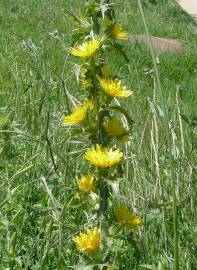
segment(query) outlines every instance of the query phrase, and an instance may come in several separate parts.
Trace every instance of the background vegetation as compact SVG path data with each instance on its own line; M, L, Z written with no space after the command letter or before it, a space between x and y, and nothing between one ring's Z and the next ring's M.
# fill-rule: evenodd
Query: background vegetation
M87 213L81 211L79 201L71 205L70 202L77 191L75 176L82 172L83 141L79 141L76 135L71 138L66 129L61 126L63 115L70 110L69 96L76 94L75 74L72 70L73 65L65 50L73 44L71 25L66 10L77 9L83 5L83 1L54 0L12 1L0 1L0 34L1 38L0 67L0 209L0 269L69 269L77 263L78 257L74 255L75 249L72 237L87 221ZM127 240L132 239L130 247L124 247L124 239L118 243L114 252L119 259L121 269L172 269L172 199L169 172L169 153L166 149L166 139L162 123L163 113L158 95L154 85L154 70L149 50L142 44L133 42L126 44L126 51L130 60L130 68L119 55L112 53L108 56L113 63L113 68L134 91L134 96L128 99L127 105L134 123L131 143L127 150L128 160L125 170L127 177L122 195L144 220L144 226L133 239L131 231L127 236ZM196 269L197 233L195 220L197 201L196 175L197 75L197 61L196 46L197 30L196 23L171 0L160 1L142 0L149 29L152 35L179 39L183 44L183 51L172 54L163 51L158 54L162 89L168 104L171 121L171 136L173 144L171 151L173 151L178 203L178 224L180 269ZM144 34L144 27L136 1L117 1L118 19L130 34Z

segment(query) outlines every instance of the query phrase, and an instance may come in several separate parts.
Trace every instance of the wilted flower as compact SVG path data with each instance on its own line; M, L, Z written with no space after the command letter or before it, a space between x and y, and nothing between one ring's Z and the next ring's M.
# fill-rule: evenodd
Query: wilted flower
M89 100L86 100L81 106L77 106L74 108L73 109L71 114L67 116L64 117L63 124L65 126L74 125L79 124L85 121L87 111L90 110L92 110L94 107L93 101Z
M102 78L98 76L97 77L97 78L99 82L101 87L107 95L112 97L123 98L128 97L133 94L132 93L130 90L128 90L126 86L122 86L121 83L121 81L117 79L113 80L114 79L108 79Z
M117 137L122 140L124 137L124 141L127 141L128 139L128 135L129 137L128 131L123 125L121 121L116 118L114 118L108 121L103 124L105 129L109 136L113 137Z
M69 53L75 56L88 59L95 55L95 54L98 50L100 47L101 43L101 39L94 39L83 43L76 48L71 48Z
M94 189L94 182L93 184L94 177L91 175L87 175L81 178L82 179L77 180L77 184L79 188L80 191L85 192L93 191Z
M135 228L141 225L142 225L142 223L141 219L137 216L131 213L130 212L126 205L124 203L120 203L114 210L114 212L117 222L124 224L122 225L128 228Z
M100 244L100 230L96 226L92 231L88 229L86 233L82 233L78 236L74 237L73 240L78 246L81 251L85 253L90 254L94 252L99 248Z
M84 158L100 168L104 169L109 168L117 164L121 161L123 157L123 153L118 149L114 150L110 148L103 147L97 144L96 147L93 147L87 150L84 156Z

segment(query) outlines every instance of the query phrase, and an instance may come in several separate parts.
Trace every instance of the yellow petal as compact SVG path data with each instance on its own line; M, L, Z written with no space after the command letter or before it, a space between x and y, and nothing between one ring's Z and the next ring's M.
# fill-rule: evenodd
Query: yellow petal
M123 157L123 153L118 149L115 150L106 148L107 147L103 147L97 144L96 147L93 147L87 150L84 156L84 158L94 165L95 165L100 168L105 169L109 168L117 164L121 161Z
M83 43L79 46L76 48L72 48L69 50L70 54L74 55L75 56L83 58L87 58L88 59L92 57L96 54L100 47L101 43L101 39L94 39Z
M121 83L121 81L116 79L116 80L102 78L98 76L97 77L97 78L100 84L100 86L107 95L112 97L123 98L129 97L133 93L129 90L128 90L126 86L122 86Z
M96 226L92 231L88 229L86 233L82 233L78 236L74 237L73 240L77 245L80 250L85 253L90 254L94 252L99 248L100 244L100 230Z

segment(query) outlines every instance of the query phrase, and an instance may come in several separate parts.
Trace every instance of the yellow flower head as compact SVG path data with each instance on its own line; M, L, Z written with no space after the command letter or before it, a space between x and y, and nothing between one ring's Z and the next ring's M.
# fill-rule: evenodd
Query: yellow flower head
M128 36L127 32L125 32L120 24L116 24L112 27L111 32L111 34L114 39L117 40L128 40Z
M93 191L94 189L94 182L93 184L94 177L92 175L88 175L81 178L82 179L77 180L77 184L78 186L80 191L85 192Z
M127 131L125 127L123 125L121 121L116 118L114 118L112 119L107 122L106 122L103 124L105 129L109 136L114 137L120 137L126 133L127 133Z
M109 18L105 18L104 23L108 28L110 32L112 38L116 40L128 40L128 36L127 32L124 31L121 25L117 23L113 23Z
M104 147L101 146L97 144L96 147L89 148L86 152L84 156L84 158L100 168L105 169L109 168L117 164L122 160L123 156L123 154L119 149L115 150Z
M98 76L97 77L97 78L99 82L101 87L107 95L112 97L123 98L128 97L133 94L132 93L130 90L128 90L126 86L122 86L120 80L116 79L115 80L102 78Z
M95 55L100 47L101 43L101 39L94 39L83 43L76 48L72 48L69 50L72 55L83 58L88 59Z
M132 214L124 203L120 203L114 210L114 213L116 217L117 222L122 223L125 227L130 228L134 228L139 226L142 225L142 222L140 218L139 217Z
M73 238L73 240L78 246L81 251L85 253L90 254L98 249L100 245L100 230L97 228L99 227L95 227L91 232L88 228L87 233L82 233L78 236Z
M64 117L63 124L65 126L74 125L79 124L85 121L87 111L90 110L92 110L94 107L93 101L89 100L86 100L81 106L77 106L74 108L73 109L71 114L67 116Z

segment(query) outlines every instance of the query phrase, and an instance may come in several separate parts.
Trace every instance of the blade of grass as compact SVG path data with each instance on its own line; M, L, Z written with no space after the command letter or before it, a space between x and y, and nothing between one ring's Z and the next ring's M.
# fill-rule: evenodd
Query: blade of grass
M164 97L161 85L159 71L157 66L155 54L151 40L146 20L144 12L142 6L141 0L138 0L138 4L140 12L143 22L148 40L149 45L154 68L157 86L161 102L161 106L163 110L164 114L165 129L170 157L170 161L171 181L173 202L173 204L172 211L173 209L173 245L174 257L173 268L174 270L178 270L179 268L179 262L178 253L179 255L178 246L178 241L177 220L177 207L176 188L175 171L173 157L171 149L171 143L169 125L169 117L168 110L167 110L165 97Z

